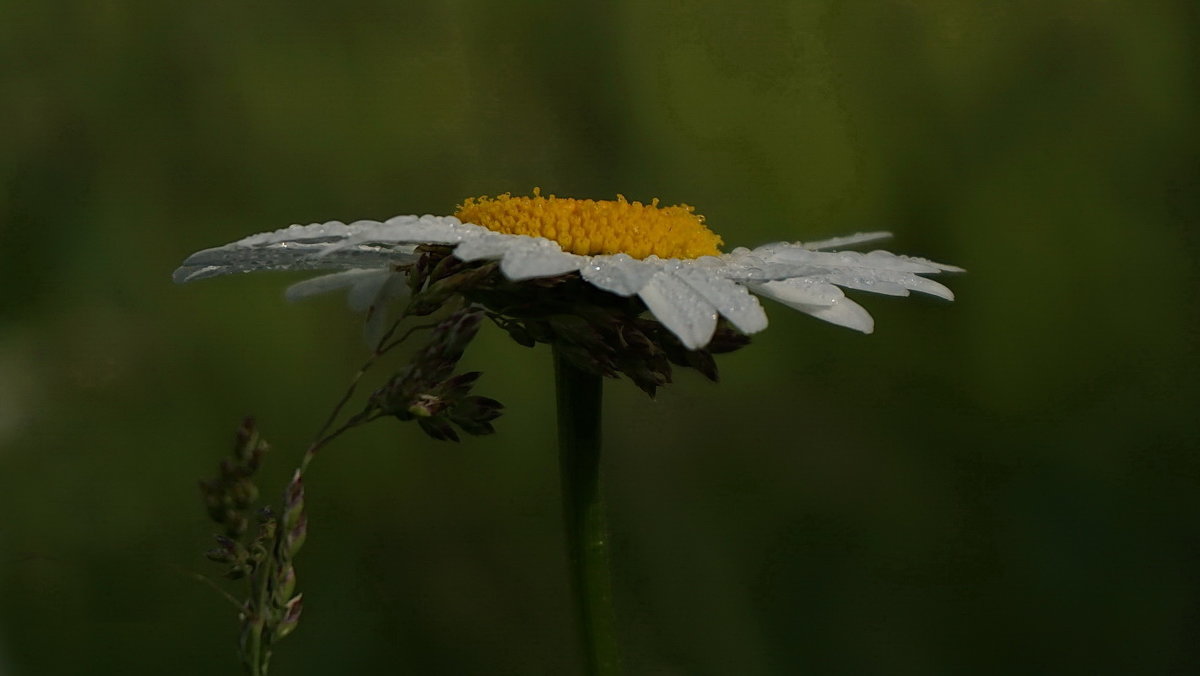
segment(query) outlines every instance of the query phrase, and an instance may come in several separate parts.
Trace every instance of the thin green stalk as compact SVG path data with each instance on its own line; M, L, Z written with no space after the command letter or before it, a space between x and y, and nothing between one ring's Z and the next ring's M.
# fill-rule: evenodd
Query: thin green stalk
M264 646L264 632L266 628L266 620L263 614L268 598L268 576L256 570L250 579L252 584L256 583L257 588L253 590L254 598L253 604L244 611L254 615L245 630L246 634L243 638L243 651L246 669L249 676L266 676L270 654L269 649Z
M378 359L402 343L414 332L421 329L433 328L436 324L419 325L412 327L399 338L391 340L407 315L407 308L379 340L371 355L353 377L348 387L319 430L315 439L306 450L297 469L297 477L303 475L319 450L348 430L376 419L382 415L378 412L355 415L331 432L329 431L354 394L360 381ZM256 570L251 576L251 599L241 612L249 614L243 633L241 646L244 665L249 676L267 676L271 654L270 644L273 627L267 627L266 610L271 602L271 575L265 570ZM280 526L272 545L275 550L266 565L272 566L285 559L280 551L287 535Z
M601 377L578 370L555 349L556 394L563 501L571 579L578 611L579 628L589 676L613 676L621 673L610 569L610 543L605 506L599 484L601 386Z
M399 338L388 342L408 315L407 307L399 318L395 320L378 342L370 357L366 360L353 377L348 387L327 418L303 456L299 468L301 475L305 472L319 449L350 428L374 419L361 419L353 418L334 432L326 434L355 393L362 378L378 359L402 343L417 330L436 328L436 323L413 326Z

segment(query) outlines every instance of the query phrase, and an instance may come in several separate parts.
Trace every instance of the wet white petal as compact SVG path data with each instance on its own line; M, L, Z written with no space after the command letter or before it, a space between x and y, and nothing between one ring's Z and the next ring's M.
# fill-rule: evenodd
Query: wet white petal
M274 270L309 270L384 267L411 262L416 259L411 249L401 248L363 247L342 250L330 255L319 255L330 245L323 243L284 243L246 248L229 246L201 251L186 260L172 275L177 284L230 274Z
M816 266L833 270L851 268L862 268L900 272L921 273L938 272L948 268L929 261L900 256L881 250L864 253L849 251L830 252L810 250L798 245L778 243L757 248L752 252L762 256L766 262L785 263L802 266Z
M809 278L795 278L797 279L779 280L750 284L751 288L757 293L790 306L829 305L844 297L844 293L838 287L820 280Z
M743 333L750 334L766 329L768 323L767 317L760 303L745 287L727 279L716 275L702 267L685 267L674 274L684 281L716 308L719 313L727 318Z
M350 300L352 306L357 302L366 302L367 321L364 326L364 341L371 347L377 346L390 324L390 310L395 299L408 296L410 292L406 276L399 272L391 272L383 280L382 284L374 285L374 295L367 295L370 290L365 284L360 294L360 298L356 299L354 295L358 288L352 289Z
M391 273L390 269L353 269L321 276L299 282L288 287L285 292L285 297L288 301L295 302L317 295L344 288L351 287L362 281L378 277L384 278Z
M348 226L350 234L342 240L325 251L322 255L328 255L345 248L366 244L391 244L412 243L435 244L454 244L489 231L479 226L463 224L455 217L422 216L396 216L383 222L368 220L356 221Z
M909 289L898 283L880 279L873 275L863 275L851 273L834 273L816 276L817 278L844 288L865 291L885 295L900 296L909 296Z
M590 257L589 262L580 269L583 278L597 288L622 296L630 296L638 293L658 270L656 265L620 253L615 255Z
M820 275L819 278L842 287L890 295L906 296L910 290L928 294L954 301L954 293L945 286L933 280L910 273L901 273L890 271L872 271L865 273L860 270L851 272Z
M381 270L379 274L361 279L353 285L347 295L347 303L352 310L359 311L365 311L381 301L383 288L394 275L388 270Z
M912 262L935 268L939 271L961 273L966 272L966 269L961 267L937 262L928 259L903 255L896 255L896 257Z
M287 242L295 243L302 242L322 241L326 242L340 240L352 234L350 227L339 220L305 225L294 225L278 230L251 235L228 245L241 247L262 246L278 243Z
M351 247L339 246L355 233L355 228L338 221L301 226L295 225L279 230L253 235L223 246L203 250L190 255L172 275L175 282L180 283L228 274L268 270L348 269L359 268L384 267L414 260L413 249L407 246L376 246L358 245Z
M501 270L510 280L517 281L535 278L555 276L578 270L587 261L584 257L573 255L562 251L558 244L550 240L539 238L525 238L520 245L509 248L501 260Z
M540 277L553 276L575 271L585 262L586 258L563 252L557 243L544 238L507 235L485 231L481 233L470 235L454 249L455 257L468 262L478 260L501 259L501 269L510 280L517 281Z
M318 277L300 282L289 287L285 292L286 299L293 302L338 289L349 288L347 295L347 304L352 310L360 312L407 295L408 289L404 273L388 268L364 270L351 270Z
M848 246L853 246L863 243L885 239L892 237L892 233L884 231L875 231L877 232L858 233L851 235L837 237L802 243L798 245L811 250L817 250L830 249Z
M522 246L522 242L517 237L489 232L466 239L454 249L454 256L466 262L488 259L490 260L499 259L511 249Z
M685 282L669 270L662 270L651 278L638 294L654 316L669 330L677 336L685 347L692 350L704 347L710 340L716 327L717 317L716 308Z
M216 265L199 265L189 266L185 265L178 268L173 272L172 278L174 282L179 284L223 275L235 271L224 266ZM257 268L245 268L246 272L252 271Z
M809 265L768 261L758 253L745 248L737 248L732 252L719 258L721 263L720 275L728 279L740 282L757 282L797 277L824 272L825 268L815 265Z
M819 280L805 279L789 279L756 284L752 286L755 292L778 301L795 309L828 322L869 333L873 332L873 320L866 310L850 299L837 287Z
M825 306L794 306L799 310L819 319L868 334L873 333L874 321L868 312L852 300L843 297L831 305Z
M948 301L953 301L955 298L954 292L944 285L934 280L914 275L909 275L902 279L893 280L909 289L942 298Z
M388 219L383 223L388 229L398 232L403 231L406 241L428 243L436 240L427 238L438 238L442 232L464 234L487 232L486 228L472 224L464 224L457 218L453 216L437 216L428 214L420 216L405 215L397 216ZM451 239L448 234L446 239Z

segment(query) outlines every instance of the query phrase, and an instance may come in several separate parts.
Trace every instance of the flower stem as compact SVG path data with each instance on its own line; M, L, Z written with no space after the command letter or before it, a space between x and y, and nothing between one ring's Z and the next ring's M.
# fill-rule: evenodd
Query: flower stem
M599 488L601 377L577 369L556 349L554 353L558 425L563 501L571 581L577 605L579 628L589 676L614 676L621 673L610 571L610 543L605 506Z

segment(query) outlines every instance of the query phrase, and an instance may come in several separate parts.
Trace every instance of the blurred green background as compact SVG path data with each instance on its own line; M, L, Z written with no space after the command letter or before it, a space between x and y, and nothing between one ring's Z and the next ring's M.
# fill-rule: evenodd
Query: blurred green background
M987 2L409 2L295 0L258 3L5 2L0 9L0 558L0 674L236 674L234 611L191 573L219 571L199 555L210 544L195 485L227 451L238 419L252 412L275 447L264 482L274 492L364 356L359 320L336 297L286 305L280 290L303 275L256 275L174 287L169 273L188 252L291 223L449 212L463 197L534 188L572 196L693 203L731 247L887 228L897 234L887 248L962 265L957 302L858 296L878 322L866 337L770 304L771 327L748 349L722 359L719 387L688 374L652 402L624 380L606 386L606 474L614 521L618 596L630 674L1200 674L1200 229L1200 8L1194 0ZM549 355L485 331L466 364L486 371L479 390L509 404L496 436L438 445L410 426L385 421L340 440L314 466L309 478L310 539L297 564L307 613L297 633L279 646L273 674L577 674L560 528Z

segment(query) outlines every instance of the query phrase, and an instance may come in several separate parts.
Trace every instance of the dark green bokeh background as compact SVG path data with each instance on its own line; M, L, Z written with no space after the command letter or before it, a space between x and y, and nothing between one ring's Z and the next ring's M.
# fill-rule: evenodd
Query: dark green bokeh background
M884 228L897 233L889 248L966 266L970 274L950 280L958 302L862 296L879 329L867 337L770 305L771 326L749 349L724 359L719 387L688 374L652 403L626 381L607 385L607 484L613 509L619 599L631 674L1179 674L1200 672L1200 302L1200 13L1194 0L975 2L313 2L280 3L6 2L0 9L0 646L0 674L236 674L234 612L189 572L217 570L198 555L209 543L194 484L226 450L239 417L253 412L276 447L266 478L277 487L364 354L357 320L335 297L291 306L279 297L294 275L258 275L176 288L168 275L186 253L288 223L448 212L464 196L541 188L562 195L694 203L731 247ZM560 535L549 354L519 347L491 331L473 346L467 365L487 371L480 388L510 405L495 437L438 445L401 423L376 424L333 445L310 473L311 536L298 564L307 617L276 654L277 674L574 674L577 665Z

